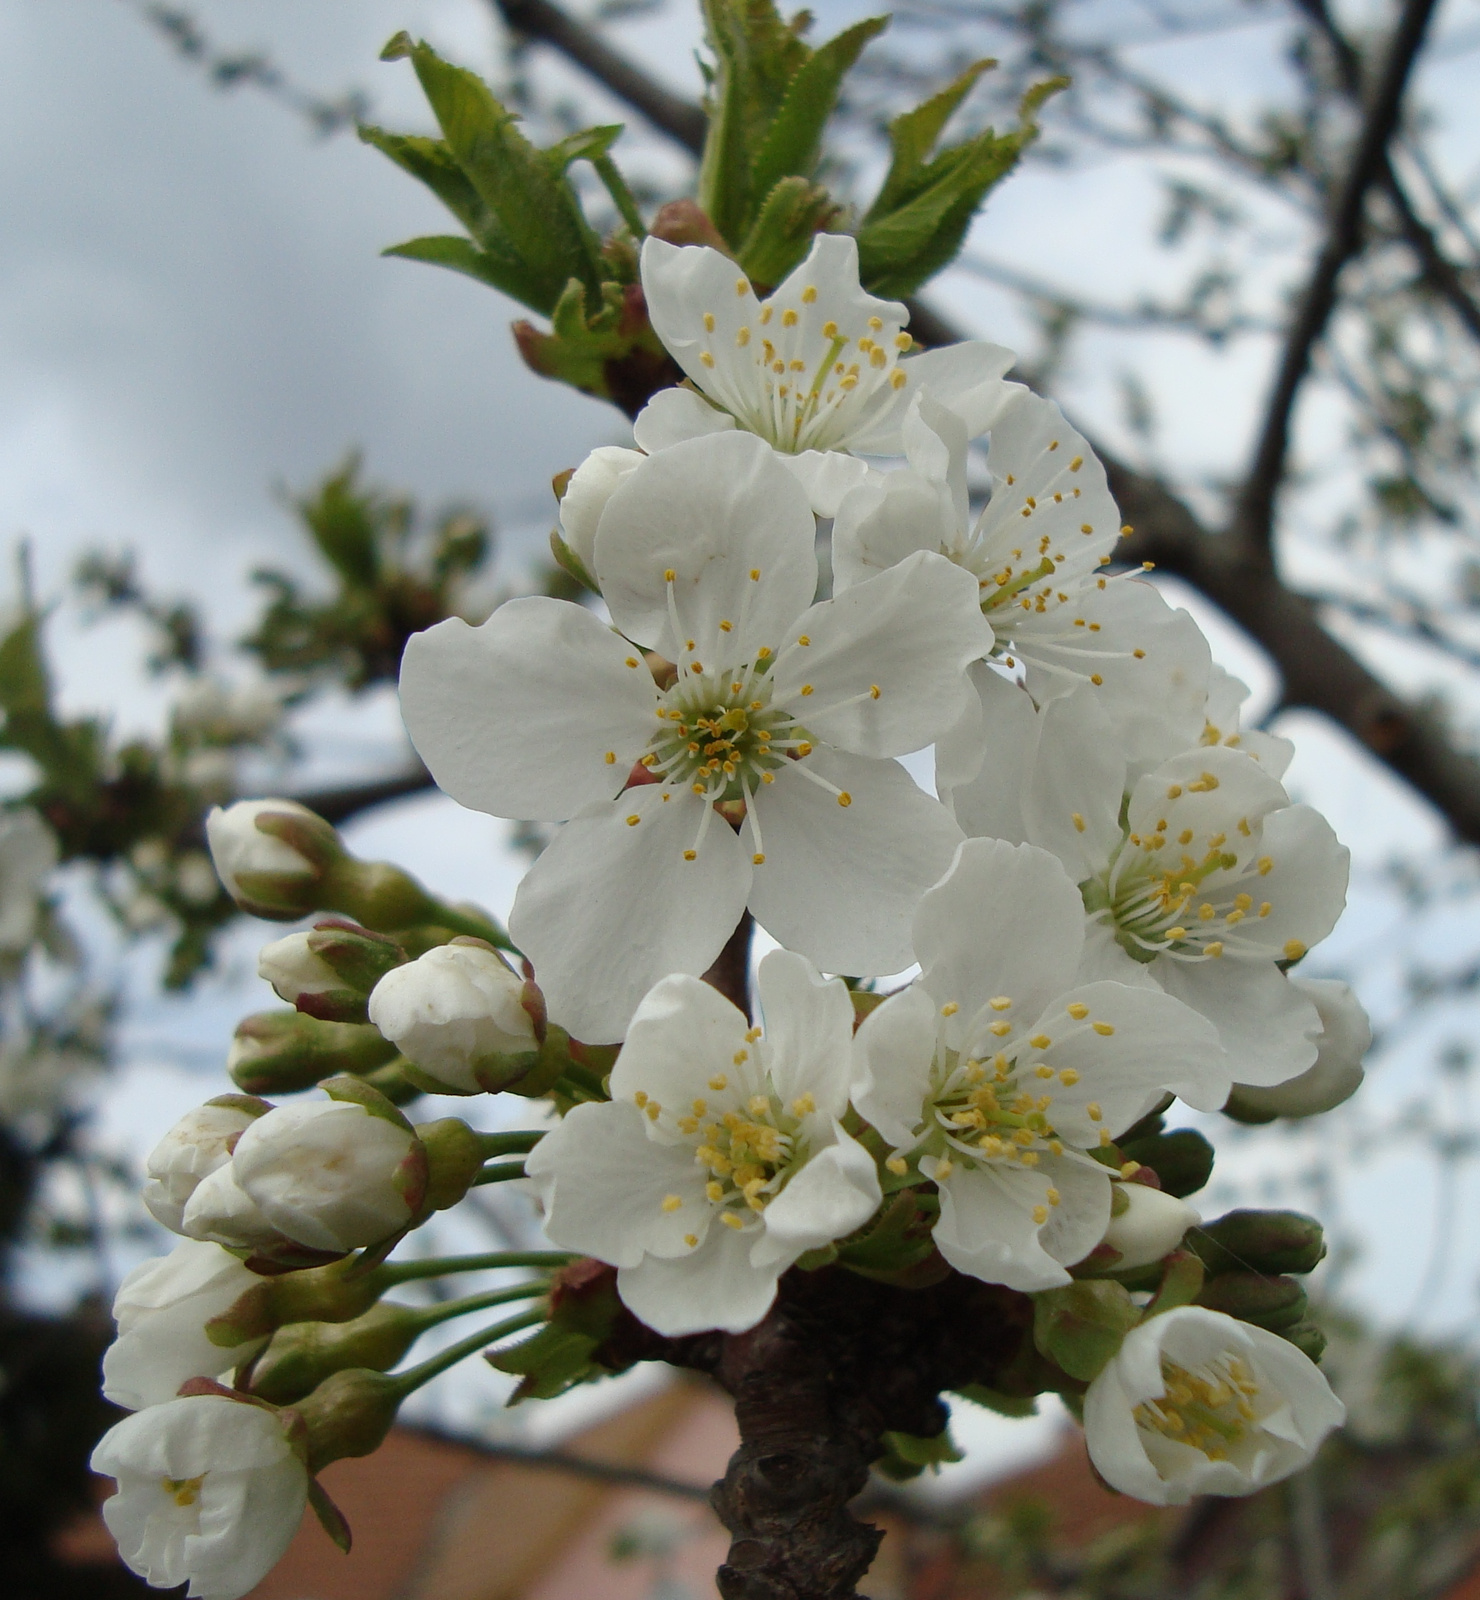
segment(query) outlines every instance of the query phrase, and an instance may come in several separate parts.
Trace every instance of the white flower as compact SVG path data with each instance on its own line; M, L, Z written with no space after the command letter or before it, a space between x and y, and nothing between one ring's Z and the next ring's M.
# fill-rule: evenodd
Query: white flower
M1315 1059L1320 1020L1314 1006L1281 970L1330 932L1344 904L1350 857L1319 812L1294 803L1262 761L1224 744L1195 745L1137 774L1114 727L1105 725L1092 691L1078 690L1035 714L1013 687L999 678L985 688L980 736L994 755L969 782L946 790L948 804L967 833L1025 839L1055 853L1080 887L1090 924L1082 976L1159 985L1218 1025L1231 1078L1265 1087L1305 1072ZM948 777L963 764L946 751L942 763ZM1192 1103L1214 1110L1223 1099Z
M1172 748L1194 742L1200 732L1210 664L1207 643L1186 611L1173 611L1148 584L1103 573L1122 534L1120 518L1099 460L1055 404L1017 385L1008 385L1009 398L992 424L988 466L993 478L993 494L974 525L970 522L966 478L967 429L930 391L916 397L904 419L903 436L910 466L887 474L874 473L840 504L833 532L834 572L839 591L887 569L919 550L937 551L972 573L996 637L994 655L1009 667L1023 666L1029 691L1040 705L1083 684L1095 686L1102 715L1118 724L1125 739L1172 737Z
M270 984L278 996L291 1004L296 1004L300 996L323 994L346 989L345 980L309 946L309 932L300 931L271 942L260 950L258 961L258 976Z
M160 1223L175 1232L182 1232L185 1208L204 1178L227 1164L236 1141L262 1111L245 1102L209 1103L192 1110L174 1124L145 1159L146 1180L141 1191L145 1206Z
M1290 984L1313 1003L1321 1021L1315 1064L1298 1076L1271 1087L1236 1084L1235 1093L1239 1111L1266 1119L1278 1116L1296 1118L1321 1114L1350 1099L1364 1080L1363 1058L1372 1041L1371 1025L1363 1008L1348 985L1338 980L1306 978L1292 973Z
M407 1129L354 1103L327 1100L297 1103L276 1108L252 1124L237 1143L230 1166L235 1181L272 1227L290 1240L315 1250L343 1252L382 1241L410 1223L414 1210L405 1197L409 1161L414 1158L418 1141Z
M171 1400L127 1417L105 1434L92 1455L93 1470L117 1480L118 1492L103 1504L102 1515L125 1563L154 1587L169 1588L188 1582L188 1594L201 1600L236 1600L257 1585L282 1556L298 1528L307 1499L308 1474L273 1412L215 1395Z
M642 285L653 329L704 397L686 388L666 389L655 395L634 425L635 440L649 454L690 438L740 427L765 440L789 463L819 516L832 516L846 490L863 481L868 469L850 453L896 455L903 449L900 430L907 405L921 386L960 417L972 437L986 430L1008 387L1000 380L1015 358L1009 350L981 342L965 342L903 359L914 340L903 329L909 314L903 304L874 298L860 287L856 241L848 235L818 233L806 260L762 303L733 260L706 246L678 247L649 236L642 251Z
M805 958L774 950L760 963L758 984L766 1029L750 1028L743 1013L702 981L682 974L665 978L642 1000L611 1076L612 1102L577 1106L538 1146L525 1165L547 1209L547 1232L556 1243L617 1265L620 1296L640 1319L663 1334L676 1335L713 1328L737 1332L756 1324L770 1307L778 1277L807 1251L846 1236L869 1218L881 1200L874 1160L840 1126L847 1104L853 1007L841 980L824 980Z
M205 1322L229 1309L242 1294L263 1281L218 1244L184 1239L167 1255L143 1263L124 1277L112 1305L119 1336L103 1355L103 1393L113 1403L134 1411L174 1400L181 1384L191 1377L218 1378L265 1346L266 1338L227 1348L213 1343L206 1335Z
M170 717L176 734L221 745L259 741L272 732L283 716L283 700L279 691L266 683L227 684L215 679L197 678L188 683L176 699Z
M58 845L54 833L34 810L22 809L0 814L0 952L19 953L31 943L37 929L41 896L48 876L58 863Z
M1200 1214L1183 1200L1141 1183L1124 1183L1118 1190L1125 1207L1113 1216L1102 1241L1118 1252L1121 1259L1115 1263L1115 1270L1130 1270L1160 1261L1177 1248L1188 1229L1201 1221Z
M290 800L276 798L239 801L227 808L213 807L206 819L207 840L216 871L226 889L235 898L244 897L239 881L241 875L269 874L280 877L313 880L319 871L315 864L284 841L257 829L258 816L286 813L318 820L308 808Z
M382 977L369 998L370 1021L418 1068L454 1089L472 1093L480 1087L475 1071L479 1061L490 1056L525 1053L538 1048L532 1017L522 1004L523 983L494 951L473 944L451 944L433 949Z
M960 833L892 758L927 746L959 716L970 690L963 669L991 646L969 576L939 556L920 554L832 601L811 605L817 579L813 516L796 481L752 435L733 433L664 449L632 472L608 501L596 542L596 567L615 631L579 605L538 597L508 602L477 630L455 618L409 640L400 681L405 725L440 786L464 805L513 818L568 822L520 884L510 932L532 963L554 1019L591 1043L619 1039L639 999L663 975L706 970L747 906L778 941L832 972L891 973L910 964L909 921L920 894L945 870ZM676 663L656 682L642 650Z
M590 573L594 569L596 532L600 517L611 495L632 469L646 459L640 451L605 445L593 450L571 476L558 508L565 543Z
M1312 1459L1325 1435L1342 1422L1346 1411L1314 1364L1290 1343L1264 1330L1203 1308L1186 1306L1152 1318L1130 1331L1116 1356L1089 1387L1084 1404L1085 1441L1092 1461L1107 1482L1122 1492L1157 1505L1181 1505L1200 1494L1248 1495L1301 1469Z
M1067 1283L1067 1267L1095 1249L1111 1220L1110 1173L1085 1151L1111 1142L1168 1089L1199 1101L1227 1077L1215 1030L1189 1009L1152 990L1110 982L1075 982L1086 925L1079 894L1054 857L1031 846L973 839L962 845L950 874L924 897L914 924L922 977L871 1012L858 1030L853 1104L895 1150L887 1168L902 1178L912 1164L939 1186L941 1211L933 1236L944 1258L963 1273L1030 1293Z
M191 1239L213 1242L228 1249L256 1251L281 1245L284 1237L267 1219L255 1202L238 1183L232 1164L228 1162L211 1172L198 1183L184 1208L179 1231Z

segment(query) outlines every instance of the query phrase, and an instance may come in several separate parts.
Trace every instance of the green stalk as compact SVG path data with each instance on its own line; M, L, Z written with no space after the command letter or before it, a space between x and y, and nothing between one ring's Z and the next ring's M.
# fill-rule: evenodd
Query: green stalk
M520 1314L469 1336L424 1362L391 1378L400 1401L468 1356L509 1334L545 1322L546 1310L538 1308Z
M497 1251L488 1253L388 1263L377 1269L376 1281L388 1287L414 1281L465 1272L517 1267L557 1269L578 1258L572 1252L540 1251L521 1252Z

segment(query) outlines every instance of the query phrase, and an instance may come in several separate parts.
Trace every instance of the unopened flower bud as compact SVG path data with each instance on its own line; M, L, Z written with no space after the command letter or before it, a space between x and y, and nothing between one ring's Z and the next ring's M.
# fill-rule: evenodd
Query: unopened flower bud
M560 519L566 545L588 574L594 572L594 557L597 525L610 497L628 474L647 458L641 451L603 445L593 450L569 478L560 502Z
M296 1011L258 1013L244 1019L237 1026L227 1060L227 1070L241 1088L253 1094L286 1093L306 1089L337 1073L367 1073L395 1058L396 1050L375 1028L361 1024L322 1021Z
M425 1315L413 1307L385 1301L348 1323L299 1322L281 1327L251 1369L250 1393L278 1405L291 1404L309 1395L332 1374L351 1367L383 1371L400 1362L426 1324Z
M1274 1332L1302 1323L1307 1311L1307 1296L1303 1285L1293 1277L1269 1275L1257 1272L1228 1272L1209 1278L1196 1298L1198 1304Z
M238 1182L233 1163L229 1161L213 1171L196 1187L184 1209L180 1230L192 1239L214 1242L230 1250L272 1253L285 1237L272 1224Z
M272 1226L291 1240L315 1250L345 1252L385 1240L408 1225L419 1208L425 1188L425 1154L408 1123L386 1103L387 1116L343 1099L296 1104L277 1108L247 1130L233 1154L232 1167L237 1182Z
M1291 973L1289 982L1313 1002L1322 1022L1315 1064L1297 1077L1267 1088L1236 1084L1224 1110L1239 1121L1261 1123L1278 1117L1301 1118L1321 1114L1347 1101L1364 1080L1362 1060L1372 1041L1371 1025L1365 1011L1348 985L1337 980L1305 978Z
M391 1427L405 1393L404 1386L380 1372L364 1368L350 1368L333 1372L304 1400L292 1408L291 1415L300 1420L306 1432L309 1471L316 1473L336 1460L372 1454L379 1447Z
M462 1093L494 1091L523 1076L537 1064L539 1047L534 1021L523 1003L526 985L490 947L471 941L453 941L385 974L368 1001L371 1020L436 1087Z
M208 1320L206 1337L229 1352L248 1342L262 1340L282 1326L299 1322L340 1322L354 1320L375 1305L386 1284L377 1270L356 1272L346 1270L354 1264L341 1259L330 1264L259 1278L227 1308Z
M246 1096L226 1095L217 1098L187 1113L165 1135L146 1158L142 1199L157 1221L176 1233L183 1232L184 1210L202 1181L227 1163L236 1141L251 1123L272 1108L265 1102Z
M134 1410L172 1400L183 1382L192 1377L214 1378L253 1355L265 1342L265 1335L228 1351L212 1340L205 1325L264 1281L217 1244L184 1239L166 1256L150 1260L133 1269L121 1283L112 1307L119 1335L103 1356L103 1392L112 1403Z
M1195 1230L1188 1239L1188 1247L1203 1260L1211 1275L1246 1270L1270 1274L1292 1273L1301 1274L1311 1271L1326 1254L1321 1223L1307 1215L1286 1211L1236 1210Z
M304 805L286 799L242 800L225 809L214 807L206 819L207 837L215 867L228 894L248 913L271 920L293 920L321 907L316 891L331 864L344 854L336 831Z
M1118 1252L1120 1258L1115 1264L1115 1271L1127 1271L1160 1261L1177 1248L1188 1228L1200 1222L1199 1213L1180 1199L1140 1183L1123 1183L1115 1186L1115 1200L1125 1204L1112 1218L1102 1241Z
M337 919L320 922L310 931L291 934L264 947L259 956L258 975L271 984L279 997L295 1005L298 1011L323 1021L365 1022L367 998L380 978L406 960L403 950L391 939Z

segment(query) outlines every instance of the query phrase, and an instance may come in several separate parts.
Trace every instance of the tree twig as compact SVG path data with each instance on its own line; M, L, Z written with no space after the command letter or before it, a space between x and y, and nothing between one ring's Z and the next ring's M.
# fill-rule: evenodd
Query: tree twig
M1273 538L1275 501L1285 476L1290 430L1296 399L1307 375L1314 347L1324 333L1337 302L1338 283L1343 267L1361 249L1366 198L1385 163L1387 148L1398 129L1406 87L1438 0L1405 0L1352 154L1351 163L1332 210L1326 235L1290 324L1254 458L1238 499L1233 525L1234 535L1251 549L1267 553Z

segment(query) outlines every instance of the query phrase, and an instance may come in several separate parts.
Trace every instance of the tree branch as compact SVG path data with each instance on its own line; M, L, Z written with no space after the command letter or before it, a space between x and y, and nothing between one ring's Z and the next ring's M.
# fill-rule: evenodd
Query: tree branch
M1237 504L1232 531L1239 540L1267 555L1273 536L1275 501L1285 476L1291 422L1297 396L1309 369L1313 348L1326 329L1337 302L1338 281L1343 267L1361 248L1365 201L1386 160L1386 150L1399 125L1405 91L1437 0L1405 0L1383 67L1352 154L1351 164L1332 211L1327 233L1290 325L1258 445Z
M1234 541L1210 532L1165 484L1131 469L1096 445L1125 519L1138 529L1123 551L1129 559L1149 559L1194 585L1244 627L1268 652L1282 673L1284 704L1317 710L1328 716L1436 806L1462 840L1480 844L1480 763L1455 748L1438 719L1407 704L1377 679L1350 651L1321 627L1313 604L1284 587L1261 552L1255 562L1240 561ZM924 345L941 345L958 341L963 335L945 318L922 302L912 301L910 329ZM600 80L616 94L640 69L623 59L623 74ZM530 31L563 50L556 34ZM557 10L548 0L540 0L540 15Z

